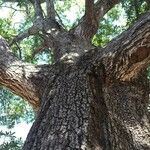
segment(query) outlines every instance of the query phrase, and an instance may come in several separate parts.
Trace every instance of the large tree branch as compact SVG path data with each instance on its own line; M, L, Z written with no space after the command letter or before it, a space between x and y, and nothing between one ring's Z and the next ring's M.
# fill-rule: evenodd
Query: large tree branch
M90 40L97 31L99 26L99 22L108 11L116 4L120 2L120 0L98 0L95 5L94 2L94 0L86 0L85 10L85 14L81 19L79 22L79 23L73 30L74 33L78 36L86 40Z
M48 78L51 77L53 82L54 74L56 74L57 69L56 68L49 65L34 65L27 63L25 63L16 58L10 50L5 40L1 37L0 40L0 85L2 85L10 89L15 93L20 96L24 98L36 109L38 109L40 105L40 100L42 93L43 95L43 90L45 87L47 83Z
M124 81L126 80L128 81L133 79L137 77L141 71L147 67L149 65L150 61L150 12L147 12L141 19L135 23L135 25L110 42L105 48L98 48L90 51L84 56L82 57L85 57L83 63L85 67L86 60L89 65L93 67L93 65L97 67L98 66L103 66L105 71L105 76L109 77L109 81L114 80L120 80ZM82 64L81 61L80 64Z
M89 22L94 16L94 1L92 0L85 0L85 16L88 20L89 18Z
M103 72L105 73L104 78L107 77L107 81L105 82L110 82L116 80L120 80L125 81L134 80L140 74L142 70L147 68L150 63L150 12L147 12L142 18L135 23L133 27L129 28L128 30L124 32L116 38L111 41L105 48L95 48L89 51L82 56L77 63L79 67L84 68L89 72L94 69L97 70L98 67L103 68Z

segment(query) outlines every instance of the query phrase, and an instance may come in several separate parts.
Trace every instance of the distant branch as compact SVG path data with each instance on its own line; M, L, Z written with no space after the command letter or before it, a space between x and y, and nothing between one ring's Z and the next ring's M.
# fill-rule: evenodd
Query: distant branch
M19 9L17 9L11 6L1 5L0 7L3 8L4 7L5 8L9 8L15 11L21 11L25 12L25 10Z
M106 1L102 0L98 0L95 5L95 10L97 19L100 20L101 20L106 13L112 8L115 7L113 6L117 4L122 0L104 0Z
M95 58L94 56L92 61L95 65L99 63L100 62L104 64L106 73L110 78L112 80L117 79L115 80L120 80L124 81L129 80L127 81L134 79L141 71L143 69L147 68L150 63L150 12L147 12L141 19L136 22L134 26L129 29L110 42L107 46L107 47L99 49L95 54Z
M34 0L34 6L35 14L36 18L44 18L43 13L43 11L41 5L41 1L39 0Z
M33 35L37 34L40 30L34 26L31 27L23 32L24 33L21 33L18 35L11 41L10 46L11 46L16 42L18 42L32 35Z
M40 18L36 20L33 24L33 26L26 30L22 33L21 33L14 38L10 44L10 46L14 44L14 43L22 40L32 35L35 35L39 33L40 32L47 32L48 30L55 29L57 32L57 30L59 31L61 30L61 26L59 26L59 24L53 20L49 19L50 18L44 19L40 19Z
M94 5L94 1L92 0L86 0L85 10L85 14L80 20L78 25L73 30L74 34L86 40L91 40L91 39L93 36L97 31L99 26L99 22L108 11L116 4L120 2L119 0L98 0Z
M43 51L45 49L50 47L45 43L47 42L43 42L39 47L34 50L32 54L32 58L34 58L36 54L37 54Z
M65 25L64 25L62 20L60 16L55 9L55 13L59 20L60 25L65 29L66 28Z
M53 0L46 0L46 4L47 16L49 18L55 19L55 13L54 4Z

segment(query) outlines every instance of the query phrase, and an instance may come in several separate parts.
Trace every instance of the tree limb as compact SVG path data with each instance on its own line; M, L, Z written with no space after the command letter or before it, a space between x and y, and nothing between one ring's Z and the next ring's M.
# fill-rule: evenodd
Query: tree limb
M92 0L85 0L85 17L90 20L87 21L90 21L94 16L94 1Z
M44 18L43 13L43 11L41 5L41 1L39 0L34 0L34 6L35 14L36 18Z
M85 11L85 15L80 19L79 23L73 30L74 33L78 36L82 38L87 40L91 40L91 39L93 36L97 31L99 26L98 27L99 23L99 22L108 11L113 7L115 7L113 6L121 1L117 0L98 0L95 5L93 0L86 0Z
M16 42L23 40L23 39L33 35L39 34L44 36L43 37L48 48L51 48L56 49L53 47L55 42L57 41L58 44L58 40L57 40L59 36L58 34L64 33L65 30L64 29L56 20L55 17L56 12L55 12L53 0L46 0L47 11L47 15L46 18L43 14L43 11L41 7L41 3L44 1L38 0L29 0L32 4L34 6L35 14L36 18L32 26L23 32L19 34L10 42L10 46L11 46Z
M117 4L121 1L119 0L98 0L95 5L96 16L98 20L101 20L106 13Z
M145 0L148 6L148 9L150 9L150 0Z
M0 38L0 85L4 86L8 88L18 95L26 99L33 107L33 108L37 110L39 108L40 104L41 95L43 94L43 90L45 85L47 82L48 78L49 78L55 75L57 69L55 67L51 67L50 65L35 65L27 63L25 63L16 58L10 50L5 40L1 37ZM51 82L53 79L52 77L52 79Z
M40 18L36 20L33 24L33 26L26 30L22 33L19 34L11 41L10 46L14 44L14 43L22 40L32 35L36 35L37 34L41 31L41 32L45 32L50 31L50 33L52 28L54 30L55 28L55 31L59 31L63 30L59 24L54 20L49 19L49 18L44 19L40 19Z
M98 48L95 53L95 50L91 51L89 55L91 55L92 52L93 58L89 64L93 63L94 66L97 66L102 63L105 67L106 76L107 76L112 80L117 79L115 80L120 80L124 81L127 80L131 80L137 77L141 71L141 70L145 68L149 65L150 61L150 12L148 12L138 21L134 24L134 26L129 29L113 40L104 48Z
M54 4L53 0L46 0L46 7L47 13L47 17L55 20L55 13Z

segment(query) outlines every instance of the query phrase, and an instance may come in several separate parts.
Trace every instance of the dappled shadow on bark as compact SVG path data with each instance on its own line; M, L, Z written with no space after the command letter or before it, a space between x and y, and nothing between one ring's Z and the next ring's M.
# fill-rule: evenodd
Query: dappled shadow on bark
M148 91L146 77L143 73L139 79L131 82L127 82L115 81L108 84L104 73L105 71L102 65L101 67L91 74L87 73L83 70L71 64L59 64L60 69L57 75L49 79L49 81L45 87L42 99L41 109L40 110L36 120L29 134L23 150L32 150L61 149L67 150L77 149L82 150L86 149L93 150L99 149L110 150L122 150L126 149L141 150L149 149L149 132L148 134L149 123L147 117Z
M147 110L149 99L149 90L147 78L146 74L142 73L141 76L133 81L129 82L116 82L105 88L105 98L108 110L109 110L109 122L111 135L110 138L112 144L113 142L113 147L117 149L137 149L142 150L149 149L150 147L149 128L150 130L148 115L148 110Z

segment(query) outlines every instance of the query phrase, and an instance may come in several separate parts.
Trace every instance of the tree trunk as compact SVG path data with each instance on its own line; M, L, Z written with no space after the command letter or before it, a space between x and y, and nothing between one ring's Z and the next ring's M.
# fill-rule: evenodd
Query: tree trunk
M53 49L56 62L52 65L42 65L40 66L24 63L16 58L10 50L5 40L0 37L0 84L9 88L21 96L25 98L34 106L37 111L37 117L29 133L23 148L23 150L150 150L150 123L148 118L149 82L147 81L146 68L150 63L150 12L146 13L135 25L110 42L105 48L94 48L89 41L95 33L98 27L98 22L109 9L119 2L119 0L108 1L99 0L95 3L90 0L86 0L86 12L80 21L79 25L68 32L63 30L57 26L57 22L50 20L50 24L47 20L37 19L31 28L17 36L16 41L42 31L47 46ZM36 8L37 13L41 13L40 9ZM47 32L49 28L52 29L50 33ZM37 0L37 5L40 5L39 0Z
M59 64L59 74L52 80L46 86L43 94L41 108L24 145L23 150L89 150L147 150L150 148L149 127L149 123L147 117L148 91L148 84L145 72L143 74L133 81L128 82L116 81L109 82L108 78L105 73L105 68L101 66L97 69L89 72L85 69L79 69L79 65L65 64Z
M108 85L104 88L105 94L105 102L107 106L108 114L108 118L107 122L108 126L107 130L109 131L109 140L111 144L110 148L103 148L106 149L111 149L118 150L123 149L128 150L132 149L133 150L148 150L150 147L150 140L149 133L150 129L149 122L147 115L147 109L149 98L148 85L149 85L147 81L146 74L142 73L143 74L133 81L129 82L120 82L116 81L112 84Z

